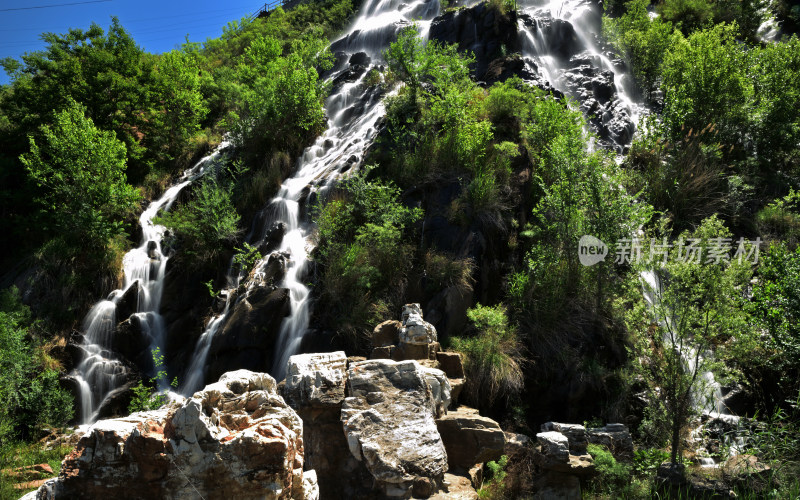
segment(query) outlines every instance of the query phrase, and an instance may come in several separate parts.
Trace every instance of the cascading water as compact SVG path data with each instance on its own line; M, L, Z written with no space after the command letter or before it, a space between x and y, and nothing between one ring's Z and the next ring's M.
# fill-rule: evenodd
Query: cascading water
M163 287L164 270L169 256L162 254L161 243L165 228L152 222L159 212L168 210L182 190L193 181L204 174L209 166L214 164L229 143L222 143L212 154L202 159L192 168L184 172L176 184L171 187L157 200L150 203L139 219L142 230L142 244L128 252L123 259L124 285L122 289L113 291L107 299L96 304L87 315L83 324L84 340L82 344L83 358L71 375L78 385L80 395L81 419L84 424L93 422L104 402L126 381L128 369L117 357L112 349L114 332L119 321L128 318L117 316L128 314L138 322L143 333L150 341L150 350L157 348L163 349L165 327L159 309Z
M296 173L284 182L277 195L255 220L262 221L260 227L255 227L248 239L255 246L261 246L276 223L283 223L284 235L275 252L288 257L289 262L281 286L288 289L291 307L290 315L281 323L271 373L278 379L283 377L288 358L298 350L309 323L310 307L309 291L304 282L311 245L308 240L310 230L304 211L314 193L321 193L345 172L358 167L366 150L376 135L379 122L385 111L379 89L366 89L362 82L370 66L378 66L386 49L399 29L416 21L423 36L427 33L431 21L439 12L439 0L419 0L408 2L397 0L367 0L352 25L342 37L330 45L338 64L329 72L333 87L325 106L329 127L299 158ZM225 311L210 320L197 345L181 393L190 394L202 386L209 352L215 334L223 327L234 300L242 300L243 295L227 292ZM256 264L250 288L262 285L259 277L264 275L273 252ZM229 271L229 286L237 287L242 276L234 276Z
M696 412L707 416L712 419L724 420L729 426L738 427L739 417L732 415L724 404L720 385L711 370L705 370L698 373L698 382L691 394L693 406ZM657 272L653 270L640 272L640 277L643 287L643 295L653 311L657 321L661 325L665 327L667 323L674 324L678 321L671 311L665 311L662 302L663 286ZM698 353L695 347L688 342L681 344L680 356L685 369L689 373L694 373L700 363L704 362L705 353ZM729 436L729 455L734 456L743 446L744 440L740 435ZM718 466L712 457L707 456L707 452L704 448L696 449L700 465L704 467L713 467ZM701 441L703 429L701 425L691 433L694 441ZM664 328L665 343L669 343L668 334L668 328Z
M611 51L602 50L602 41L599 35L601 18L598 6L589 0L521 0L519 11L519 41L523 57L527 65L536 69L546 83L578 101L581 109L590 119L590 123L603 141L621 153L625 151L630 143L639 120L646 112L646 108L642 103L634 81L622 61L616 58Z

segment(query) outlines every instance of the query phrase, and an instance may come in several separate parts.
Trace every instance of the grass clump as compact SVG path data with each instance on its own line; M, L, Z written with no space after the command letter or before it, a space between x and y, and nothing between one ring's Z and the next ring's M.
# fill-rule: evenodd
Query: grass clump
M472 327L472 334L468 336L450 338L452 348L464 354L464 365L467 380L464 395L470 403L482 409L490 408L500 397L507 401L516 398L524 387L522 368L523 361L522 348L517 336L516 328L509 324L505 307L501 305L492 307L479 305L466 311Z

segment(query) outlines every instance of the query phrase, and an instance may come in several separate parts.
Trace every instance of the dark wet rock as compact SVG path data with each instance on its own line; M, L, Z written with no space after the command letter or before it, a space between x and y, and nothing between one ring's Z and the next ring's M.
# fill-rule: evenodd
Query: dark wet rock
M262 243L259 248L262 255L268 253L276 248L281 242L285 234L287 226L283 221L278 221L271 224L265 235Z
M434 19L431 25L429 36L431 40L436 40L450 44L457 44L459 51L471 51L475 56L475 62L471 67L473 74L479 78L486 74L490 62L503 55L503 47L508 52L513 52L517 50L516 23L517 19L515 12L504 17L486 3L482 3L472 7L448 12Z
M214 380L227 371L246 369L254 371L268 371L271 367L274 347L281 323L290 312L289 290L284 288L274 289L258 287L237 300L219 332L213 338L208 355L207 380Z
M502 57L494 59L489 65L482 79L488 87L495 83L502 82L512 77L517 76L527 83L538 85L542 84L535 65L532 61L515 55L515 56Z
M746 387L741 384L734 384L734 385L722 388L723 402L724 407L728 409L731 413L738 415L753 415L756 411L757 399Z
M138 310L140 298L140 282L137 280L128 287L119 298L116 303L116 319L118 322L126 319Z
M544 41L545 45L543 48L550 54L562 60L567 60L581 50L582 44L576 33L572 24L567 21L561 19L543 18L536 19L531 28L535 32L534 36L540 36Z
M344 70L340 73L333 79L332 84L334 89L341 86L346 83L351 83L357 81L366 71L366 67L358 66L352 66L349 68Z
M366 66L370 64L371 58L364 52L358 52L354 54L349 58L349 64L351 65Z
M111 348L116 352L128 359L136 362L138 366L148 366L152 364L149 347L153 339L148 334L147 319L136 313L118 324L111 339Z

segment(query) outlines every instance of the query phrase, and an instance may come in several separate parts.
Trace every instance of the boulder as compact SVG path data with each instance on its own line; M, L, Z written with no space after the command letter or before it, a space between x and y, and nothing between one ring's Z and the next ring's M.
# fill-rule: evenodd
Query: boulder
M304 407L327 408L331 407L340 408L345 396L346 365L347 359L343 350L331 353L302 354L291 356L288 363L284 396L289 404L295 409Z
M447 453L448 463L451 469L466 472L477 464L499 459L503 455L507 438L497 422L487 417L480 416L477 410L462 406L436 420L436 424Z
M196 393L189 399L166 406L159 410L135 413L125 418L99 421L92 425L64 461L58 479L47 483L31 495L31 499L120 497L125 498L273 498L316 499L315 474L309 471L303 472L302 421L276 392L276 382L267 374L241 371L227 373L217 382Z
M423 320L422 313L419 304L408 304L403 307L401 318L402 327L399 331L399 340L400 344L422 345L427 345L437 341L437 336L436 329L429 323ZM427 352L423 359L428 357Z
M207 377L212 380L226 372L243 368L256 371L266 371L271 368L274 347L283 318L291 313L289 290L285 288L256 287L237 299L229 312L224 324L211 340L208 357Z
M118 296L119 298L115 301L116 307L116 316L118 322L126 319L138 311L140 299L140 281L136 280L124 291Z
M475 61L470 67L474 75L478 78L482 77L486 72L489 62L501 55L504 47L511 52L517 51L517 17L515 11L504 15L484 2L474 6L447 12L432 21L429 33L430 39L450 44L457 44L459 52L470 51L475 55Z
M375 348L391 346L396 345L399 341L399 332L403 325L399 321L393 320L388 320L381 323L374 328L372 335L372 347Z
M536 484L537 491L533 498L537 500L581 500L582 496L579 477L573 475L553 472L549 472L537 477Z
M569 441L567 437L561 433L556 431L539 432L536 436L537 441L541 447L541 454L550 459L556 463L564 463L568 462L569 456Z
M587 429L587 436L588 442L603 445L617 458L628 459L633 459L633 443L631 435L628 429L624 424L616 423L610 423L601 428L593 428Z
M544 470L554 472L568 474L576 476L588 476L594 474L595 468L592 457L586 453L576 455L570 453L570 441L568 437L561 432L552 430L536 434L537 440L540 446L539 452L534 455L535 462Z
M541 425L542 432L554 431L559 432L566 436L569 442L569 453L575 455L582 455L586 453L588 444L585 427L583 425L552 422L547 422Z
M434 419L439 403L435 399L427 381L426 371L415 361L394 362L389 360L369 360L351 364L348 369L348 385L350 396L344 400L341 417L349 449L353 456L364 463L386 496L408 496L415 484L428 483L436 490L441 483L447 468L447 455Z
M287 401L298 413L303 421L304 440L306 467L317 471L319 491L323 498L360 497L368 493L372 482L371 476L364 465L350 454L340 418L342 404L345 397L345 388L347 372L347 359L342 351L330 353L296 355L289 358L286 382L282 392Z

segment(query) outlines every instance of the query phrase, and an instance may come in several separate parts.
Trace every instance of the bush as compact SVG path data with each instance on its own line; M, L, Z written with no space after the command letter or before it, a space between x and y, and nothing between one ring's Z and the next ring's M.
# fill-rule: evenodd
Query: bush
M507 402L516 398L522 390L524 382L522 369L523 359L516 329L509 324L505 307L501 306L488 307L479 305L467 311L467 316L472 326L473 332L471 336L450 338L452 348L464 355L464 366L466 377L465 396L468 401L482 409L492 407L498 398L502 398Z
M796 247L800 241L800 193L793 190L792 189L788 195L780 199L775 200L767 205L756 214L756 218L760 233L765 236L770 237L783 242L791 249Z
M768 349L751 360L756 366L761 365L773 376L765 377L770 387L764 387L767 409L771 410L779 405L784 407L800 394L800 246L792 252L783 244L774 244L762 255L758 272L759 280L753 289L752 302L754 320L769 334Z
M668 50L673 41L673 29L671 23L660 18L651 19L647 10L649 4L648 0L632 0L625 4L626 12L618 19L603 16L603 35L620 50L630 65L636 81L646 96L650 98L660 79L664 53Z
M678 37L664 57L663 68L663 88L666 96L663 116L671 140L679 141L691 134L710 129L718 135L717 140L726 146L726 156L731 156L727 151L728 146L741 152L746 131L748 104L753 94L753 84L747 77L748 60L746 52L736 40L736 25L718 25L708 29L692 33L688 38Z
M321 292L320 300L322 304L316 309L326 323L341 335L350 347L358 351L366 349L368 335L375 323L401 306L407 271L414 248L406 242L409 227L422 216L421 210L405 207L398 201L400 192L394 184L367 180L371 167L365 167L358 173L344 180L327 201L320 200L314 211L314 220L317 225L315 257L320 275Z
M44 426L64 426L73 414L73 403L71 395L59 385L59 373L48 360L45 351L29 336L36 327L32 322L29 308L21 303L18 290L14 287L0 292L0 398L4 403L0 408L0 444L5 444L16 439L28 440L36 437L36 432Z
M176 244L180 246L182 254L192 261L204 266L213 263L225 252L231 250L240 232L238 227L239 217L232 200L232 187L222 174L210 173L198 182L193 192L193 198L188 202L156 218L155 223L164 225L170 232L167 240L169 244Z
M658 14L667 21L673 23L687 36L695 31L705 27L711 23L713 18L713 5L707 0L665 0L657 6Z
M167 372L164 366L164 355L161 354L160 348L156 347L151 352L153 362L156 373L154 377L150 378L149 383L147 387L141 379L138 384L132 388L133 395L128 408L128 412L131 413L141 411L157 410L169 401L168 391L167 387L178 388L178 382L177 377L168 383L168 379Z
M613 455L603 446L594 444L589 444L587 448L588 453L592 456L598 476L592 480L592 485L599 490L610 493L619 494L630 484L631 478L631 469L628 465L617 462Z

